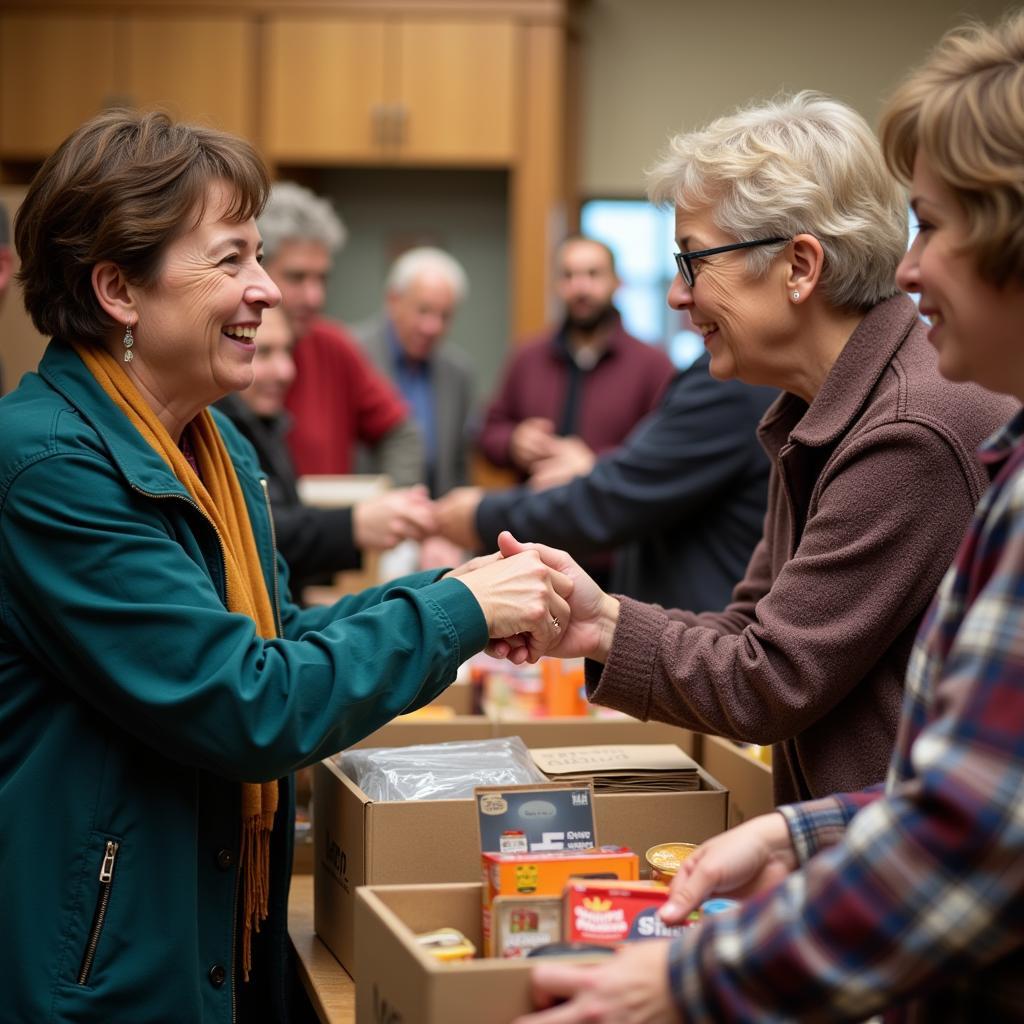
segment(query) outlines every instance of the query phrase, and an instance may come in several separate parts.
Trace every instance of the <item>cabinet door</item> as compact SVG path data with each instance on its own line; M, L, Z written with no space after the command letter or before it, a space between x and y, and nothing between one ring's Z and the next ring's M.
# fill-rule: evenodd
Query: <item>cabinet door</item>
M75 128L108 105L117 94L117 73L115 47L115 18L57 13L27 14L0 13L0 153L11 159L34 159L46 156Z
M402 162L501 164L511 161L515 149L518 29L512 22L486 19L460 21L424 19L398 21L395 26L399 89L402 112L400 155Z
M279 162L380 160L382 143L382 121L385 96L385 22L373 19L280 17L267 22L265 103L263 139L268 156Z
M175 17L141 15L128 18L126 51L117 56L127 68L126 92L136 106L143 109L160 107L181 120L196 121L252 139L255 127L252 114L258 61L255 25L251 19L240 17Z

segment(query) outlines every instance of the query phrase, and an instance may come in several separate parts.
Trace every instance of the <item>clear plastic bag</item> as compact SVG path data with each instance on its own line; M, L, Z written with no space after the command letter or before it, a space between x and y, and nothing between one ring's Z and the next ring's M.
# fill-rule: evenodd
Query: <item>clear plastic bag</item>
M537 768L523 741L518 736L489 740L445 743L394 748L367 748L342 752L334 758L341 768L373 801L430 800L472 797L474 787L484 785L509 785L548 782L548 778Z

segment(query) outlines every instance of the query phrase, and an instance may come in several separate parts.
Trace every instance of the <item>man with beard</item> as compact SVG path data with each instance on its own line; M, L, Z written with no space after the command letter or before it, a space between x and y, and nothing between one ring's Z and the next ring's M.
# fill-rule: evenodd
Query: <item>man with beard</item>
M518 347L510 359L498 391L486 413L477 445L494 465L515 468L534 488L545 489L589 472L597 456L620 445L640 419L655 408L674 371L665 353L627 334L611 299L619 285L611 250L600 241L574 234L559 246L557 292L565 307L565 320L539 338Z

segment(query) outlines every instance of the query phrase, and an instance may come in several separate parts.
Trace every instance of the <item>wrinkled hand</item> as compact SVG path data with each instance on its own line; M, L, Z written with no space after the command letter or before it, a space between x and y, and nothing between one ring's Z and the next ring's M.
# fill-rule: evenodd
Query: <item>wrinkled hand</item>
M477 508L484 495L484 489L477 487L458 487L451 490L441 498L434 502L434 513L437 533L451 542L469 550L478 550L481 546L481 541L476 529L476 514Z
M588 475L596 461L596 455L583 440L575 436L552 438L553 445L551 453L547 456L539 459L533 464L529 481L531 490L540 491L564 484L578 476Z
M564 629L559 643L548 653L557 657L585 657L604 662L618 618L619 600L604 593L585 571L565 552L545 545L518 542L508 531L503 531L498 537L499 549L506 558L522 552L536 552L545 564L572 579L573 587L569 602L572 614ZM508 659L518 664L526 659L517 649L516 637L506 638L488 645L488 653L495 657Z
M356 546L362 549L389 550L405 539L419 540L435 532L435 517L433 505L424 486L416 485L412 487L388 491L379 496L359 502L352 508L353 535Z
M557 646L572 614L567 599L573 591L573 581L567 576L545 565L537 551L524 551L510 555L488 556L474 561L474 567L461 573L451 572L469 588L480 605L487 622L489 636L493 639L503 639L518 650L520 659L534 662Z
M520 468L527 472L531 472L536 461L553 453L554 425L552 421L541 417L531 417L520 422L512 431L509 442L509 454L512 461Z
M669 924L680 923L708 897L717 894L740 898L756 894L774 886L799 866L785 819L781 813L773 812L752 819L705 842L682 863L671 884L669 898L660 911L660 916Z
M668 972L669 940L645 940L623 944L614 956L594 966L547 963L532 969L531 988L534 1003L542 1011L517 1018L512 1024L676 1024L680 1019L669 989ZM570 1000L554 1006L557 1000Z

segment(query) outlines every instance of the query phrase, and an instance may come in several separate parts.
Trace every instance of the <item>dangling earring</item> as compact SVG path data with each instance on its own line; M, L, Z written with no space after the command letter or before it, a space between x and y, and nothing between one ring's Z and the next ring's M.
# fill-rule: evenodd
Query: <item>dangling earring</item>
M132 349L134 345L134 340L132 332L132 325L130 321L126 325L123 340L124 351L123 356L123 361L129 364L133 359L133 353Z
M792 297L793 301L799 301L800 297L800 292L796 290L792 292Z

